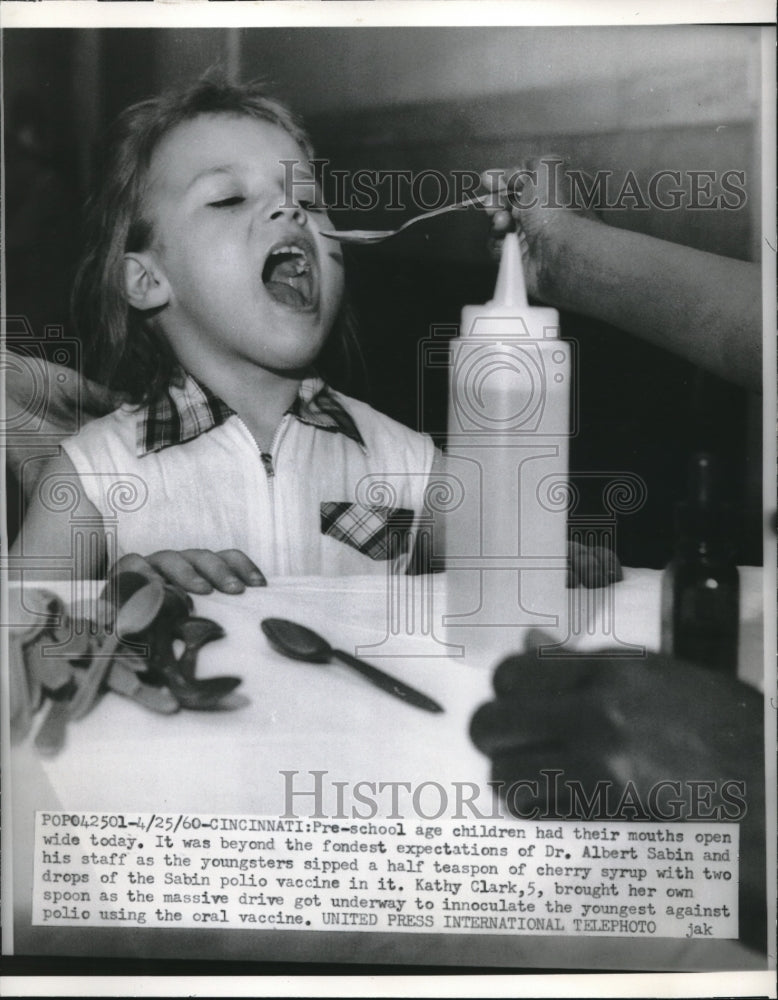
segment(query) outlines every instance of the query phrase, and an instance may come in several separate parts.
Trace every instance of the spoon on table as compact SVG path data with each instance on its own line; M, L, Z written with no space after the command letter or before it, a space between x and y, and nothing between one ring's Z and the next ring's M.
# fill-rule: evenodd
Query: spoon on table
M335 659L355 669L378 687L413 705L431 712L443 712L442 706L425 695L395 678L344 651L332 648L326 640L315 632L303 626L288 620L277 618L266 618L261 623L261 628L274 649L285 656L305 662L327 663Z
M165 682L180 706L187 709L196 710L210 710L221 706L223 701L241 682L241 678L229 675L219 676L202 679L189 679L179 672L178 667L174 664L165 668L164 673Z
M113 633L109 635L94 656L87 673L70 703L70 718L77 719L87 714L97 697L117 648L123 637L138 634L150 626L161 609L165 595L165 587L161 579L153 579L132 594L119 608Z
M151 651L148 660L148 669L151 676L165 685L183 708L197 710L237 707L224 700L241 682L240 677L222 676L199 679L195 676L196 661L201 645L226 635L220 625L210 620L190 616L187 593L166 585L162 611L155 622L153 629L146 637ZM184 642L185 648L180 657L176 658L173 645L177 639Z

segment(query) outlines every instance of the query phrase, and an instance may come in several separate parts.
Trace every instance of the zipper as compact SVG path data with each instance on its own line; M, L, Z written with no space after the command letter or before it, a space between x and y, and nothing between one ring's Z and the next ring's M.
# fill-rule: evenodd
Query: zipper
M272 510L274 497L273 480L275 476L275 472L272 453L265 452L260 450L260 457L266 474L269 496Z
M274 456L277 452L281 437L289 418L289 414L284 414L273 436L269 452L263 451L255 441L247 425L238 415L234 414L237 420L251 437L258 451L266 476L271 512L271 516L275 518L273 481L275 477Z
M274 497L273 482L275 475L274 456L278 454L278 450L281 438L291 416L287 412L283 416L274 434L270 447L270 452L266 452L260 451L260 456L266 473L270 498L272 512L275 520L275 511L273 508Z
M273 528L272 534L275 539L273 547L278 567L284 564L285 559L279 557L279 533L275 508L276 504L274 486L274 481L276 474L274 456L278 455L278 450L282 435L291 416L290 414L284 414L273 436L269 451L264 451L255 439L245 422L235 413L235 418L249 436L258 454L264 470L267 490L267 498L270 510L270 517Z

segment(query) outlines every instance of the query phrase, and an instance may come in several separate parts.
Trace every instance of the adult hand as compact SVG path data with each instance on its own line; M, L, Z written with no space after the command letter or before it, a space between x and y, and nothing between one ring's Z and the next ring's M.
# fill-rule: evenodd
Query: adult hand
M511 168L486 170L481 176L483 185L497 196L494 203L485 206L492 216L492 247L495 255L499 254L503 236L516 227L522 250L528 293L535 298L552 303L557 269L565 263L560 258L569 228L577 215L596 220L595 213L577 205L563 157L552 152L543 156L530 158Z
M9 351L3 355L2 366L5 377L6 410L5 417L7 462L10 470L23 486L26 500L30 499L44 464L41 459L51 456L53 448L64 438L73 436L83 424L116 408L120 401L107 389L80 375L75 370L43 359Z
M201 594L211 593L215 589L223 593L236 594L244 592L246 586L266 586L266 578L252 560L239 550L225 550L218 552L202 549L190 549L181 551L163 550L144 557L137 554L129 554L121 558L111 569L111 576L127 571L141 573L150 578L159 577L190 592Z
M579 173L566 169L562 158L553 154L531 159L510 170L487 170L482 176L483 184L498 195L486 208L492 215L495 254L499 251L505 231L518 225L528 294L546 305L592 317L669 351L725 379L757 392L762 390L763 293L760 264L724 257L602 222L590 208L598 189L591 179L585 191Z
M537 633L530 637L527 654L507 658L497 669L494 679L495 699L478 709L471 722L471 738L492 761L492 780L502 782L508 808L525 818L652 820L661 822L735 820L740 824L740 922L742 939L762 948L765 923L765 816L763 698L756 690L730 676L660 654L625 659L617 650L603 650L577 658L554 658L550 640ZM574 794L576 784L591 801L600 782L607 789L606 813L584 814L581 799ZM629 786L644 811L618 813L619 802ZM526 783L510 793L510 786L521 781ZM549 657L537 653L544 644Z

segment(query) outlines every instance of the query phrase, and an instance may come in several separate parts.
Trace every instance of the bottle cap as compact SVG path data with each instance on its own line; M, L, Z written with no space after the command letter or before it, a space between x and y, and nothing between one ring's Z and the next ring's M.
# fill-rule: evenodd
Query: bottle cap
M493 299L482 305L468 305L463 308L460 335L464 337L514 340L518 338L537 341L558 339L559 327L559 313L553 308L531 306L528 302L520 243L517 232L509 232L504 238L502 253Z
M494 295L490 304L499 307L512 307L522 311L529 309L520 244L516 231L505 234Z

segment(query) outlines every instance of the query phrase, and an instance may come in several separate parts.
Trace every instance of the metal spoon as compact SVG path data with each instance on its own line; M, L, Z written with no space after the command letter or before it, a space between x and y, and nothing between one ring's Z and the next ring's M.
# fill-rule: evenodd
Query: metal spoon
M225 637L225 631L219 624L209 619L196 616L190 616L177 624L176 637L184 642L185 648L177 660L177 669L179 674L189 682L195 679L197 657L202 647L209 642Z
M241 678L228 675L219 676L196 680L189 680L178 672L176 664L172 663L164 668L165 683L182 708L193 710L210 710L219 706L222 702L241 682Z
M396 235L411 226L425 220L473 205L483 205L489 202L494 202L495 194L491 193L487 195L467 197L458 202L419 214L396 228L387 230L369 230L363 229L341 230L320 230L321 235L327 238L336 240L342 243L363 245L380 243Z
M147 628L154 620L162 606L165 594L165 588L162 580L152 580L133 593L119 609L114 631L106 640L93 657L92 662L70 705L70 718L78 719L87 713L96 699L113 657L122 637L137 634Z
M380 688L411 704L431 712L443 712L443 707L430 698L399 680L345 652L331 647L324 638L308 628L285 619L268 618L261 621L261 628L275 650L291 658L307 662L326 663L334 659L352 667Z

